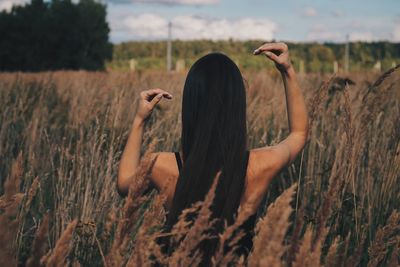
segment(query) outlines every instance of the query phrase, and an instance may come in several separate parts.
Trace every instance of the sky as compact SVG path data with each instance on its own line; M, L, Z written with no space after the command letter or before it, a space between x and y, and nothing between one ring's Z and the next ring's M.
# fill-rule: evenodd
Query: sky
M325 42L344 42L347 35L351 41L369 41L386 40L400 43L400 0L283 0L279 1L265 0L104 0L107 6L107 19L111 29L110 38L113 43L118 43L131 40L163 40L167 38L169 21L172 25L172 35L174 39L188 40L199 39L209 39L218 40L225 39L246 40L250 39L304 42L310 41ZM0 0L0 9L9 9L13 3L22 3L28 0Z

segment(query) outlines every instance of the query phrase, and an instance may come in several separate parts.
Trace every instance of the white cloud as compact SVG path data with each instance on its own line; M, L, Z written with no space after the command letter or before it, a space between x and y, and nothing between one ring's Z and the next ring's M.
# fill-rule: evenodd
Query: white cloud
M376 39L372 33L367 31L363 31L365 32L351 32L349 35L349 40L352 41L363 41L368 42L376 40Z
M143 14L138 16L130 16L125 18L123 23L126 27L126 31L130 32L144 38L160 37L165 36L166 31L168 22L163 18L159 16L152 14Z
M396 42L400 42L400 15L397 15L394 19L394 26L392 34L392 41Z
M312 7L306 7L303 11L303 13L302 14L307 17L314 17L318 15L318 13L316 9Z
M172 20L174 38L185 39L227 39L231 38L236 39L271 39L273 38L276 27L275 23L267 19L262 19L244 18L233 21L234 20L222 19L209 19L193 16L179 16Z
M389 35L386 39L384 34L369 29L365 27L352 27L338 28L331 25L321 24L317 24L310 29L307 35L307 40L312 41L325 42L323 41L343 42L347 40L346 36L348 35L349 40L353 42L357 41L368 42L382 40L386 40L390 39Z
M7 10L5 11L10 11L13 5L20 5L24 4L28 2L28 0L0 0L0 11Z
M332 30L322 25L316 25L308 32L307 39L310 41L339 41L343 39L343 34L338 31Z
M107 0L108 2L123 3L146 3L155 4L174 5L197 5L195 6L208 5L215 4L219 3L219 0Z
M395 26L393 32L393 41L398 42L400 42L400 24L396 25Z
M172 34L174 39L188 40L199 39L211 39L215 40L232 38L237 40L254 39L259 39L268 40L273 39L277 27L275 23L270 20L266 19L244 18L235 20L223 19L217 19L194 16L186 15L188 16L177 16L171 20L172 26ZM163 39L167 37L168 20L160 15L154 14L141 14L136 16L128 15L121 21L111 19L112 39L119 41L123 40L142 39Z

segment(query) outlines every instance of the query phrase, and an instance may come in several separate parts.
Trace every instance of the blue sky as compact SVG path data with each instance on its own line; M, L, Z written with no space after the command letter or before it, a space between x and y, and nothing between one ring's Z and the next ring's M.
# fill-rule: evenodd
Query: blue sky
M273 1L267 0L134 0L116 0L108 2L109 19L112 30L111 37L114 42L135 39L148 40L165 38L167 33L167 21L173 21L173 37L181 39L199 39L203 37L215 39L273 39L291 41L330 41L341 42L345 40L347 33L351 40L359 40L368 41L381 40L400 41L400 0L320 0L316 1L306 0Z
M231 38L241 40L252 39L294 41L315 41L322 42L326 41L343 42L348 34L351 41L368 41L385 40L400 42L400 0L298 0L275 1L267 0L98 0L106 1L108 14L107 18L111 29L110 38L112 42L117 43L130 40L158 40L166 38L168 22L172 22L172 34L175 39L226 39ZM9 9L12 4L20 4L29 0L0 0L0 9Z

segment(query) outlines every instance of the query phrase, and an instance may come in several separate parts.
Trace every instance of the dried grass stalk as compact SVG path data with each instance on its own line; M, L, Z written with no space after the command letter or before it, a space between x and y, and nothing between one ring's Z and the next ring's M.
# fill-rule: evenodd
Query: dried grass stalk
M75 228L77 224L78 220L76 219L74 220L68 224L66 228L58 240L55 246L50 255L44 257L42 263L43 264L47 267L61 266L65 266L65 261L70 251L71 247L71 242Z
M219 235L219 242L218 247L212 259L212 266L226 266L230 263L234 263L240 260L234 252L237 247L238 243L245 233L241 230L239 228L249 217L251 214L251 205L249 204L243 207L238 213L238 215L233 224L229 226L227 226L225 221L225 229L223 233ZM224 250L226 246L230 249L226 254ZM237 233L234 235L235 231Z
M287 257L286 257L288 265L291 266L291 264L294 260L294 258L298 251L299 247L299 243L301 235L302 228L304 224L304 207L302 206L301 205L296 215L294 228L292 233L290 242L289 243L289 247L287 251Z
M363 255L365 244L367 237L366 231L363 231L361 239L352 255L347 259L345 259L345 251L341 252L341 255L339 255L339 260L342 258L345 263L344 267L349 267L358 266L360 262ZM346 243L350 242L349 241L350 235L350 232L347 239L346 238Z
M24 193L19 193L19 189L23 172L22 161L22 153L20 153L15 161L13 162L10 175L5 182L4 189L4 194L1 198L1 202L0 225L0 248L0 262L1 262L10 266L17 266L16 252L16 248L14 247L15 241L18 231L19 221L17 216L20 204L24 196Z
M212 217L211 206L214 200L215 195L215 191L220 175L220 171L214 180L212 185L200 207L197 217L187 233L169 259L170 266L197 266L201 261L203 256L200 251L196 250L195 249L204 239L213 238L206 233L206 231L214 226L215 220L210 218Z
M346 146L344 145L348 144L343 140L350 141L344 138L345 135L342 135L342 140L341 138L340 145L336 152L335 158L330 176L329 181L328 191L324 194L323 203L318 212L316 216L317 218L317 226L315 230L315 235L312 244L312 250L318 251L321 246L325 240L328 230L326 226L327 221L332 214L333 204L338 197L340 191L339 189L343 183L342 179L344 170L340 167L342 157L345 152Z
M325 259L325 267L333 267L337 266L337 251L339 243L339 237L336 237L329 248L327 255Z
M393 249L389 259L388 266L389 267L396 267L400 266L400 236L398 236L397 239L397 243L395 247Z
M308 106L310 120L309 121L309 127L310 131L309 132L309 136L312 136L313 127L312 127L318 115L321 111L321 104L327 96L328 90L334 80L335 76L332 76L328 81L324 81L321 85L314 97L310 103L309 108Z
M188 219L193 215L194 215L198 213L202 205L202 201L198 201L200 202L193 203L191 207L184 209L181 213L178 218L178 220L173 226L170 233L162 234L160 236L166 235L167 236L171 236L170 241L170 246L175 247L179 246L178 245L186 235L188 233L194 222L193 221L193 220Z
M36 233L33 243L30 256L27 261L26 266L29 267L33 267L40 266L40 259L46 254L47 240L49 229L49 216L50 215L46 214L43 219L37 232Z
M157 261L161 263L166 264L167 260L165 256L161 253L161 249L156 242L156 237L157 233L156 229L162 225L163 220L165 217L165 211L163 206L167 198L166 194L158 194L153 201L151 207L145 211L143 222L141 226L135 239L134 250L126 266L128 267L141 266L151 266L152 264L151 256L157 256Z
M149 200L149 196L144 195L150 183L148 177L156 161L157 157L152 157L148 150L144 156L142 161L132 179L132 182L129 188L129 192L125 203L122 210L122 217L118 221L115 239L114 239L110 250L106 257L107 266L121 266L124 262L127 248L130 241L130 235L135 225L138 221L142 214L140 214L140 208L145 202Z
M283 192L268 208L265 216L258 221L255 231L255 236L253 240L253 250L247 259L250 266L282 266L281 258L287 248L282 244L289 225L289 221L288 220L293 210L290 204L293 198L297 184L294 184Z
M368 253L370 258L368 265L370 267L380 266L381 262L387 255L389 247L390 247L397 243L397 236L400 230L400 212L396 211L393 211L388 220L386 226L379 228L377 232L374 240L368 249Z
M312 228L308 226L305 233L298 252L295 257L292 267L318 267L320 266L319 259L312 251L312 237L313 233Z
M32 202L32 201L35 196L37 192L38 186L39 188L40 182L38 175L33 181L30 187L27 195L27 199L24 205L23 210L27 211L27 209L28 211L30 206Z

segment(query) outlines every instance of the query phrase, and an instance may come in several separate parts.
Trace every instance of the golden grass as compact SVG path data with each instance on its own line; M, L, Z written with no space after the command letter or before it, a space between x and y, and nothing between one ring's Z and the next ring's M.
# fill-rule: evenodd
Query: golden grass
M150 266L155 262L170 266L197 266L201 261L201 253L196 249L202 240L209 237L206 230L214 222L209 220L209 205L213 194L211 190L204 202L200 202L184 212L169 234L160 232L165 216L164 204L165 196L151 189L146 177L155 160L148 157L143 159L141 171L136 174L127 199L121 199L116 192L116 180L118 164L134 114L138 92L151 87L160 87L174 94L174 100L162 102L153 113L145 131L143 151L175 151L179 148L181 91L185 75L180 73L144 72L140 74L132 73L46 72L37 74L7 73L0 74L0 218L0 261L8 266L24 265L33 266ZM230 238L247 215L245 210L239 214L234 224L226 227L218 237L220 242L212 259L213 266L397 266L400 253L399 223L400 189L400 77L398 67L378 76L372 73L354 73L349 76L357 84L338 89L334 79L316 74L300 75L300 82L306 97L311 120L309 140L301 156L290 166L282 171L272 182L260 209L253 250L247 259L237 257L231 252L223 253L224 246L234 247L240 235ZM248 84L248 116L249 148L275 144L287 134L288 130L282 84L277 73L244 73ZM167 256L156 241L160 235L169 235L175 251ZM197 220L189 222L186 215L197 212ZM297 191L291 185L297 183Z
M75 228L77 224L77 220L76 219L74 220L68 224L65 230L61 235L59 239L58 239L54 249L52 250L50 254L45 256L41 259L41 263L45 265L46 267L59 266L64 266L65 263L64 263L70 251L70 245L73 233Z
M274 203L269 206L265 217L259 220L256 226L253 244L254 248L249 256L248 261L250 266L266 266L277 267L282 266L281 258L287 248L283 244L283 243L289 224L288 220L293 210L290 205L296 186L297 185L293 185L286 190L278 197Z

